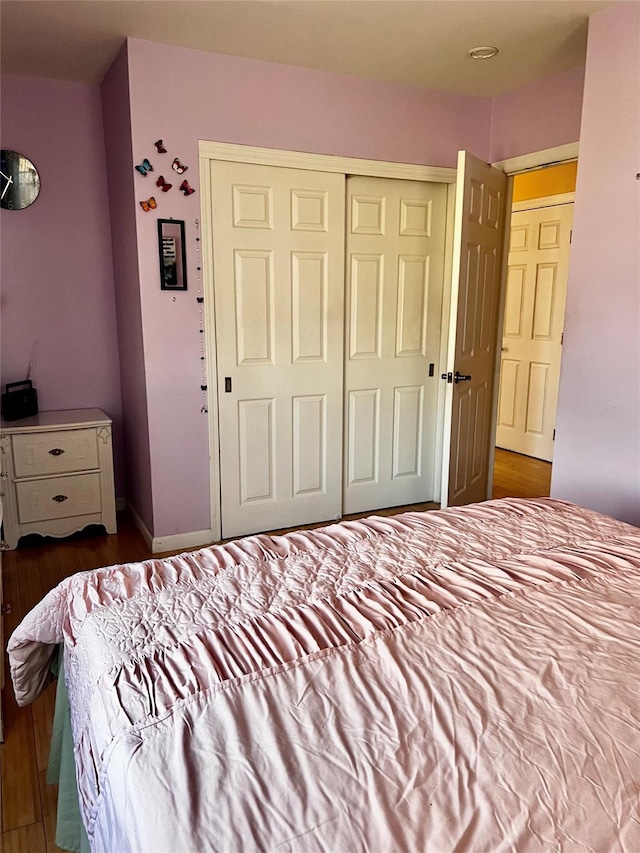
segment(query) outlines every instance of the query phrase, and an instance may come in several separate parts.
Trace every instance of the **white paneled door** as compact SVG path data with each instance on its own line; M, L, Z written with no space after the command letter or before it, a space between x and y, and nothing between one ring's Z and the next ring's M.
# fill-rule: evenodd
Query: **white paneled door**
M367 177L350 177L347 184L345 408L344 514L362 512L379 508L434 500L437 371L441 333L446 199L445 185Z
M494 379L497 347L497 317L501 278L501 261L504 227L506 176L468 153L460 151L458 159L452 288L452 306L447 373L447 417L445 423L445 449L443 455L443 493L448 482L448 495L443 494L443 504L461 505L484 500L488 497Z
M225 538L273 528L294 526L339 517L342 509L344 246L344 207L345 177L340 174L212 161L213 250L218 378L222 534Z
M574 204L563 204L512 213L510 235L507 284L503 330L498 419L496 442L499 447L551 461L553 456L553 436L556 416L571 229Z

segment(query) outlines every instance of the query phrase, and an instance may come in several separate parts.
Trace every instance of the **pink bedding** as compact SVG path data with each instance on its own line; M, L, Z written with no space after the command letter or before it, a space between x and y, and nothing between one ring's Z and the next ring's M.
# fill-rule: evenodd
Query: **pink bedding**
M367 519L279 537L256 536L189 554L78 574L59 585L23 621L9 642L12 677L19 703L33 702L47 683L52 644L63 642L83 818L94 851L328 851L488 851L640 851L640 533L638 529L560 501L507 499L446 511Z

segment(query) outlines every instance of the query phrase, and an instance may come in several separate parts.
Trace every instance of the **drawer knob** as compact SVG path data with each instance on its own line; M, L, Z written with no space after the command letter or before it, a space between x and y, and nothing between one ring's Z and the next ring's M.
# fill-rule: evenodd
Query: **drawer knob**
M64 449L58 448L54 448L50 450L49 449L48 453L53 456L59 456L63 454L65 452Z
M55 502L61 503L68 499L68 496L60 494L57 495L52 497L52 500L57 501Z

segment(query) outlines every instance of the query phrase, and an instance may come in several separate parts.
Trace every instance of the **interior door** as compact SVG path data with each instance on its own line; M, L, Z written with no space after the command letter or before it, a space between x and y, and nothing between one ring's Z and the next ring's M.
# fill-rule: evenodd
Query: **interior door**
M345 412L344 508L346 514L433 500L434 489L437 383L435 368L438 362L441 332L446 201L446 185L380 178L350 177L347 181Z
M340 517L342 501L343 319L344 287L344 204L345 182L344 175L215 161L211 163L214 279L218 375L222 537L229 537Z
M571 229L573 216L573 203L513 212L511 216L507 284L504 315L496 444L503 448L549 461L553 459L553 439L557 407Z
M451 322L449 334L447 370L442 379L447 383L443 462L443 505L460 505L484 500L488 497L490 462L492 458L491 435L497 343L497 319L501 278L501 262L504 230L506 175L465 151L459 152L455 207Z

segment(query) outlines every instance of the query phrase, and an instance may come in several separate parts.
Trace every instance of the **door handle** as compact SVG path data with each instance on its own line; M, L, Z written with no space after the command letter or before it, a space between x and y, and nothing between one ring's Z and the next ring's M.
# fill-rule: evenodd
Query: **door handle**
M461 381L470 381L473 377L470 375L464 375L457 371L454 374L450 372L441 374L441 378L445 380L450 384L453 383L457 383Z

